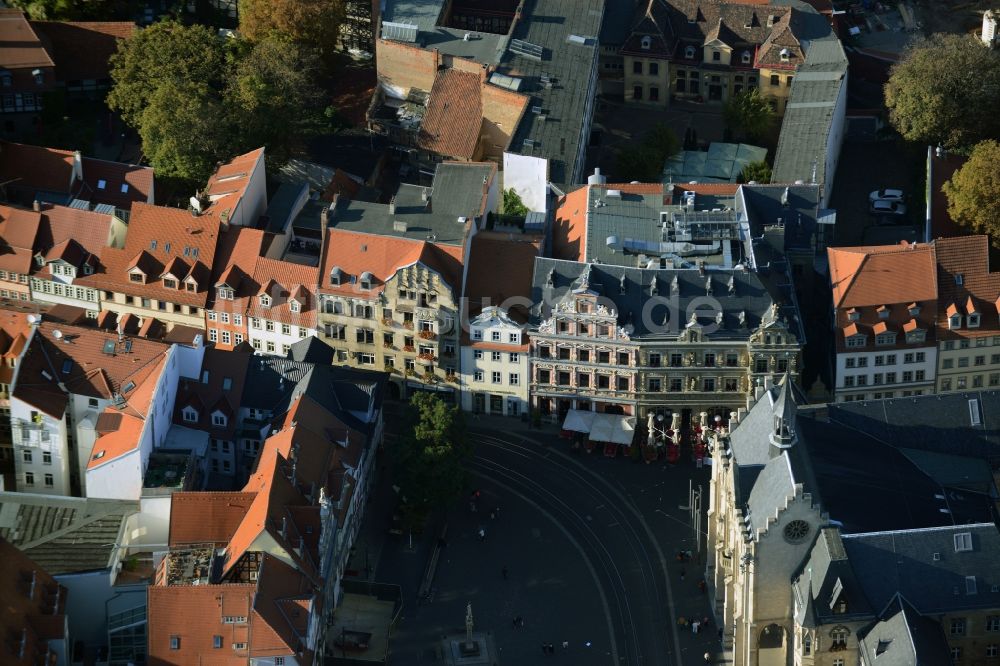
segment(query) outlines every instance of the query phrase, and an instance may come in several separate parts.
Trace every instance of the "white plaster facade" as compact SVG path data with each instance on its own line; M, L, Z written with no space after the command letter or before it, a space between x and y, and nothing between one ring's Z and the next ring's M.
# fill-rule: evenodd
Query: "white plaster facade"
M835 402L901 397L934 393L937 367L937 349L933 346L914 348L887 347L885 351L840 352L835 359L836 377Z
M461 349L461 364L462 408L467 411L517 417L527 413L528 408L529 368L529 346L525 327L512 320L504 309L497 307L488 307L469 323L469 338Z

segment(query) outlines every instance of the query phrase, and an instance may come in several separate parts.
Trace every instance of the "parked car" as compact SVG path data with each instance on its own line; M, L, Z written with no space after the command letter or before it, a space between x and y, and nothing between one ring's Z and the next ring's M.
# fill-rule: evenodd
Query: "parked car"
M904 194L902 190L894 189L885 189L883 190L878 190L871 192L869 196L870 202L874 202L878 200L896 201L901 202L904 198Z
M877 215L905 215L906 211L906 206L898 201L882 199L878 199L871 202L870 207L870 213Z

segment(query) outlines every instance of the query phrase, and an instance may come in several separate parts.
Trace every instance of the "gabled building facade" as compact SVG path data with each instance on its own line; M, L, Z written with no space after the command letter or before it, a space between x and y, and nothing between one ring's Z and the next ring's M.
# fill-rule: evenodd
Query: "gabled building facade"
M937 272L933 245L905 243L897 246L830 248L828 254L833 295L833 315L836 353L834 369L836 402L925 394L935 391L937 362L936 324L939 310Z

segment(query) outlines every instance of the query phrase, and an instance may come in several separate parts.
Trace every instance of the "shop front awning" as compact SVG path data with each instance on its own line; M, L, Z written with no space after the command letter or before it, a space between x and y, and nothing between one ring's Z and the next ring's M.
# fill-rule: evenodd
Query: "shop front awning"
M594 442L611 443L628 446L632 444L635 431L636 419L634 417L577 410L569 410L563 425L563 430L568 431L587 433L590 440Z

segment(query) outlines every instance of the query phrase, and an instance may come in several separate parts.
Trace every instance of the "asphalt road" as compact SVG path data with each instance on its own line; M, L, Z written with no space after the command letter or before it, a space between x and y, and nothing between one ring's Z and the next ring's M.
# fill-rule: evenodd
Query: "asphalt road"
M695 636L688 630L678 631L677 616L709 616L708 602L697 588L699 564L676 562L677 550L696 550L687 509L688 479L707 488L707 470L696 470L689 464L672 468L661 462L645 465L595 454L572 455L565 442L548 432L503 428L503 420L470 423L477 451L469 465L473 486L482 493L473 513L467 499L447 514L448 533L429 599L416 600L414 582L423 557L399 542L382 553L377 579L388 580L409 569L409 583L403 579L405 614L392 639L393 664L426 664L436 660L434 645L442 635L462 630L466 604L471 602L477 630L492 632L503 664L541 664L553 658L577 665L680 666L703 663L702 654L717 647L714 628ZM555 657L542 654L541 643L555 644ZM523 617L524 627L513 627L514 617Z

